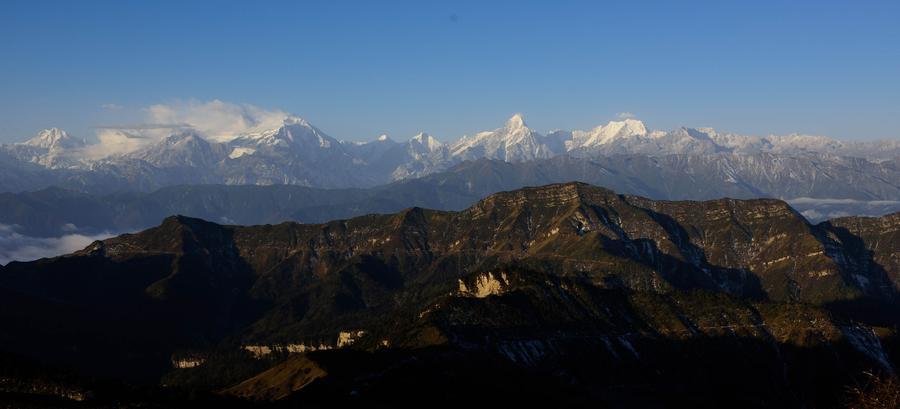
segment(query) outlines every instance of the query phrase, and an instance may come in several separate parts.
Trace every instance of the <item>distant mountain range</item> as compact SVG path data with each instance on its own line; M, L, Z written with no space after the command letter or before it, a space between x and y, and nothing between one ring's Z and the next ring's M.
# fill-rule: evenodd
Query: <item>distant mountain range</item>
M180 215L166 218L157 228L100 241L67 256L0 267L0 350L4 351L0 392L48 395L46 407L62 406L69 399L85 400L76 407L100 407L105 402L134 407L170 407L166 399L183 399L201 407L201 399L247 398L228 402L236 407L267 402L286 407L317 405L407 406L428 399L446 404L481 402L601 407L838 407L848 386L863 372L895 374L900 343L897 334L900 281L900 213L878 218L849 217L812 225L780 200L654 201L576 182L497 193L457 213L413 208L390 214L364 216L318 224L285 223L260 226L226 226ZM474 162L489 169L498 162Z
M721 133L708 128L681 128L666 132L648 130L640 120L613 121L588 131L554 131L543 135L529 128L518 113L501 127L444 144L424 132L400 143L385 135L365 143L338 141L301 118L287 115L276 128L269 124L238 135L203 135L190 128L103 129L99 143L89 144L58 129L45 130L26 142L0 146L0 231L0 262L57 255L94 238L148 228L170 214L183 214L229 224L260 224L286 221L319 222L376 213L391 213L413 206L445 210L462 210L490 194L536 185L580 181L658 200L701 200L721 198L777 198L786 200L813 223L840 216L879 216L900 210L900 140L846 143L823 137L799 135L758 137Z
M0 225L14 226L18 234L41 237L54 237L75 232L91 235L107 232L135 231L152 226L167 215L182 214L228 224L260 224L293 221L315 223L375 213L390 213L414 206L445 210L461 210L494 193L529 186L577 181L608 187L621 192L668 200L704 200L724 197L741 198L772 197L787 199L792 206L813 221L847 215L879 215L900 211L900 201L880 198L900 198L900 171L897 161L875 163L861 159L817 156L787 157L771 154L740 155L722 154L718 155L620 155L580 158L564 155L548 159L514 163L485 159L463 162L446 171L366 189L324 189L290 185L185 185L165 187L151 192L130 192L95 194L57 188L21 193L0 193Z
M2 145L0 151L0 192L31 191L54 186L95 193L154 190L166 186L185 184L271 185L284 184L324 188L366 188L446 170L464 161L492 159L513 163L520 163L566 156L594 159L618 155L644 155L650 157L685 156L684 165L715 162L736 167L733 173L724 167L715 173L723 181L740 184L741 172L754 165L734 162L756 162L753 172L761 177L806 183L808 178L826 181L833 177L848 179L854 175L827 173L845 165L852 157L871 163L851 165L864 172L862 178L893 176L879 174L881 165L895 168L900 154L900 140L869 142L843 142L820 136L795 135L760 137L721 133L709 128L680 128L670 131L649 131L640 120L613 121L588 131L554 131L544 135L529 128L521 115L515 114L499 129L479 133L445 144L423 132L406 141L396 142L385 135L366 143L338 141L301 118L289 115L278 128L211 139L188 128L175 129L161 137L144 135L139 131L118 130L98 144L88 144L58 129L47 129L24 143ZM784 158L790 162L803 162L803 167L824 169L795 176L777 162L772 169L764 169L776 161L769 159L738 159L744 157ZM878 196L874 198L895 200L900 198ZM708 157L732 157L720 160Z

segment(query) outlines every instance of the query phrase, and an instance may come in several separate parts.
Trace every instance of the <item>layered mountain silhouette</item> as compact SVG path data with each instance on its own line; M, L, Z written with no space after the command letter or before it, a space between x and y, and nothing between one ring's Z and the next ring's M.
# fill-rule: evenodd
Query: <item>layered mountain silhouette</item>
M163 188L150 192L130 192L95 194L54 187L33 192L0 193L0 224L16 225L18 234L40 237L54 237L70 233L73 225L83 234L135 231L151 227L167 215L180 214L227 224L260 224L293 221L316 223L374 213L391 213L413 206L442 210L462 210L493 193L525 187L576 180L611 188L619 192L666 200L777 197L787 199L792 206L814 223L840 215L880 215L900 211L900 200L882 200L886 198L900 198L900 172L893 162L875 164L862 160L844 159L840 164L811 162L802 158L789 159L764 154L755 156L721 156L699 157L678 155L654 157L640 155L585 158L563 157L516 163L485 159L464 162L446 171L367 189L322 189L290 185L182 185Z
M538 132L528 126L522 114L514 114L500 127L444 143L424 132L399 142L384 134L367 143L337 140L302 118L290 115L235 134L209 135L186 124L162 128L104 129L98 143L89 143L56 128L46 129L25 142L0 145L0 238L0 262L60 253L44 241L74 235L79 237L131 232L151 227L168 214L182 214L227 224L257 224L287 221L318 222L373 213L395 212L412 205L441 210L461 210L494 192L577 180L659 200L702 200L722 198L777 198L786 200L813 223L841 216L878 216L900 211L900 145L895 141L847 142L811 135L748 136L702 128L677 128L669 131L651 130L637 119L616 120L589 130Z
M409 208L390 214L362 216L318 224L223 225L185 216L171 216L152 229L96 242L71 255L0 267L1 312L5 330L0 342L20 385L42 385L46 395L81 397L98 404L114 399L159 404L222 402L238 405L265 402L274 405L400 405L430 399L447 404L471 402L627 406L689 405L697 407L838 406L845 386L865 370L891 374L896 370L900 235L900 214L871 218L850 217L812 224L786 203L775 199L690 201L657 201L579 183L563 183L496 193L459 212ZM134 385L164 385L162 393L109 394L107 385L118 382ZM37 368L66 368L80 379L52 377Z

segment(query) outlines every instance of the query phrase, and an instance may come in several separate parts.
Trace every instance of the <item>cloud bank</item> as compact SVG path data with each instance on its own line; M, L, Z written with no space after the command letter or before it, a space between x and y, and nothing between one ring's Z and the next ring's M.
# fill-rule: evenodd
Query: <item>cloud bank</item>
M279 110L267 110L248 104L234 104L216 100L206 102L192 101L181 101L170 104L161 104L153 105L145 109L148 123L179 124L186 124L203 136L214 141L228 141L243 133L257 132L278 127L289 114Z
M853 215L858 216L880 216L895 212L900 211L900 201L886 200L875 200L871 201L842 198L816 198L800 197L802 198L788 199L786 201L810 221L816 223L825 220Z
M98 143L85 147L80 155L89 159L97 159L134 152L149 147L175 132L184 131L192 131L211 141L227 142L243 134L278 128L290 114L280 110L267 110L248 104L234 104L218 100L206 101L189 100L152 105L141 110L143 122L134 124L96 126Z
M820 198L798 197L800 198L786 199L786 201L793 205L850 205L857 204L873 206L881 206L900 205L900 201L886 200L873 200L869 201L865 200L850 199L844 198Z
M68 234L58 237L44 238L28 236L17 233L15 225L0 224L0 265L4 265L12 261L28 261L67 254L84 248L94 241L108 238L114 235L110 233L103 233L94 235Z
M125 154L145 148L159 141L166 136L159 132L138 132L128 131L121 129L103 128L97 130L97 135L98 142L87 146L81 149L81 156L87 159L95 160L111 156Z

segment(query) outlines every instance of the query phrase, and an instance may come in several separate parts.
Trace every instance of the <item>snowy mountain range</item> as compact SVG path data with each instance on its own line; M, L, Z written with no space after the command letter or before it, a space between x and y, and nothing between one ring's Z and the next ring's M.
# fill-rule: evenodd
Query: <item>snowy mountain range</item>
M486 159L517 163L547 159L562 155L589 159L617 155L645 155L652 157L671 155L771 155L827 162L850 157L877 163L900 159L900 140L864 142L845 142L821 136L798 135L776 136L749 136L718 132L710 128L678 128L670 131L650 130L640 120L630 119L610 122L590 130L554 131L543 134L529 128L521 114L514 114L502 127L444 144L424 131L405 141L396 141L384 134L369 142L338 141L300 117L288 115L277 128L226 136L207 136L187 127L171 130L164 135L148 136L138 131L114 130L112 137L102 138L99 143L89 144L55 128L44 130L25 142L0 146L0 191L33 190L54 185L90 191L149 190L169 185L202 183L271 185L284 184L329 188L369 187L443 171L464 161ZM753 161L731 160L726 162L748 163ZM117 150L104 149L114 144Z

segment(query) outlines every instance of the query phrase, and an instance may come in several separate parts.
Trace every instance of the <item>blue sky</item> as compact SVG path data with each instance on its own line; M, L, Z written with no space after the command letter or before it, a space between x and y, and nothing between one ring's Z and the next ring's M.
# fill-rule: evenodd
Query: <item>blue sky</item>
M499 126L513 112L523 112L529 125L537 130L589 128L615 118L618 112L632 112L654 130L683 126L707 126L748 134L811 133L850 139L898 138L900 126L900 1L594 2L429 2L363 2L37 1L4 0L0 5L0 141L20 140L45 127L58 126L87 137L98 124L140 122L143 108L155 104L219 100L297 113L338 139L370 139L383 132L403 140L423 129L445 140Z

